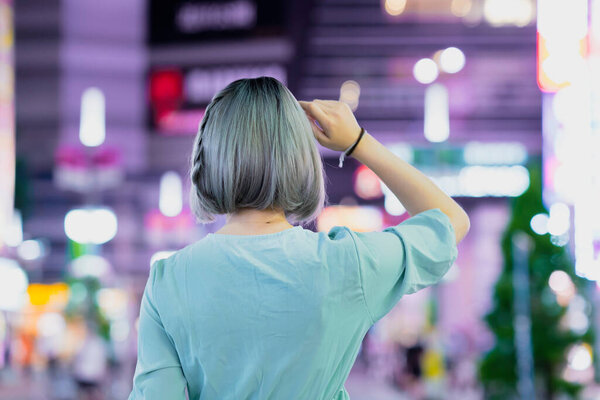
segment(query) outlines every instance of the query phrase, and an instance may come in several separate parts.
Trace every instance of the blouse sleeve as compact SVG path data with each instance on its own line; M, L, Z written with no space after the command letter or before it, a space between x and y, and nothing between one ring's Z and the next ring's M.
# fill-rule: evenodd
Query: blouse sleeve
M373 323L380 319L391 310L403 295L413 293L421 289L439 282L455 261L458 254L454 229L448 216L439 209L435 208L417 214L395 226L387 228L380 232L370 232L366 233L352 232L357 252L359 271L367 309Z
M154 284L157 269L163 267L162 260L156 262L152 267L144 292L141 303L139 320L138 343L138 357L133 382L133 389L128 400L175 399L186 399L186 391L187 383L183 374L178 355L171 338L165 330L156 306Z

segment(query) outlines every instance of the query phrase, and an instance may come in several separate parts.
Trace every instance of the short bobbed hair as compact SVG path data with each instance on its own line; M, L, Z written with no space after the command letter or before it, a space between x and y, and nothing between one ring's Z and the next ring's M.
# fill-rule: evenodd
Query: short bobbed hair
M314 220L321 211L326 199L322 161L316 145L310 124L303 110L290 91L279 81L270 77L236 80L215 95L207 107L196 137L191 159L191 178L190 205L199 223L213 223L217 214L230 214L243 209L272 210L281 208L290 222L308 222Z

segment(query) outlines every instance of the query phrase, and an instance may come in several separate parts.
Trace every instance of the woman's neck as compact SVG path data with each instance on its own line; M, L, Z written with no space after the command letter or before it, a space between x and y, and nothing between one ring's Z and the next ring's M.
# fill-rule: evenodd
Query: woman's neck
M287 221L283 210L267 210L243 209L231 214L227 214L226 224L215 233L222 234L252 235L274 233L294 227Z

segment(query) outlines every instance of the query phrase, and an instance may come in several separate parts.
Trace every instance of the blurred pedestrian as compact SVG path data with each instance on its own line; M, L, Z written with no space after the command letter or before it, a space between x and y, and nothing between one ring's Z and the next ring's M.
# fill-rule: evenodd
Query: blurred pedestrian
M90 323L84 340L80 349L74 359L72 366L73 372L73 376L76 381L79 388L79 399L86 400L98 400L102 399L102 384L107 372L107 354L106 341L98 334L94 328L94 324Z

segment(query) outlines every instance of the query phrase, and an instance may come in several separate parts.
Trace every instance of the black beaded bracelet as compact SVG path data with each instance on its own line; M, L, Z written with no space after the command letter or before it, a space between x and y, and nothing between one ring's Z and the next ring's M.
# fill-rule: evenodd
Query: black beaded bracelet
M358 138L357 139L354 144L353 144L340 155L339 162L339 168L342 168L344 159L345 157L350 156L357 146L366 131L363 127L361 127L361 131Z

